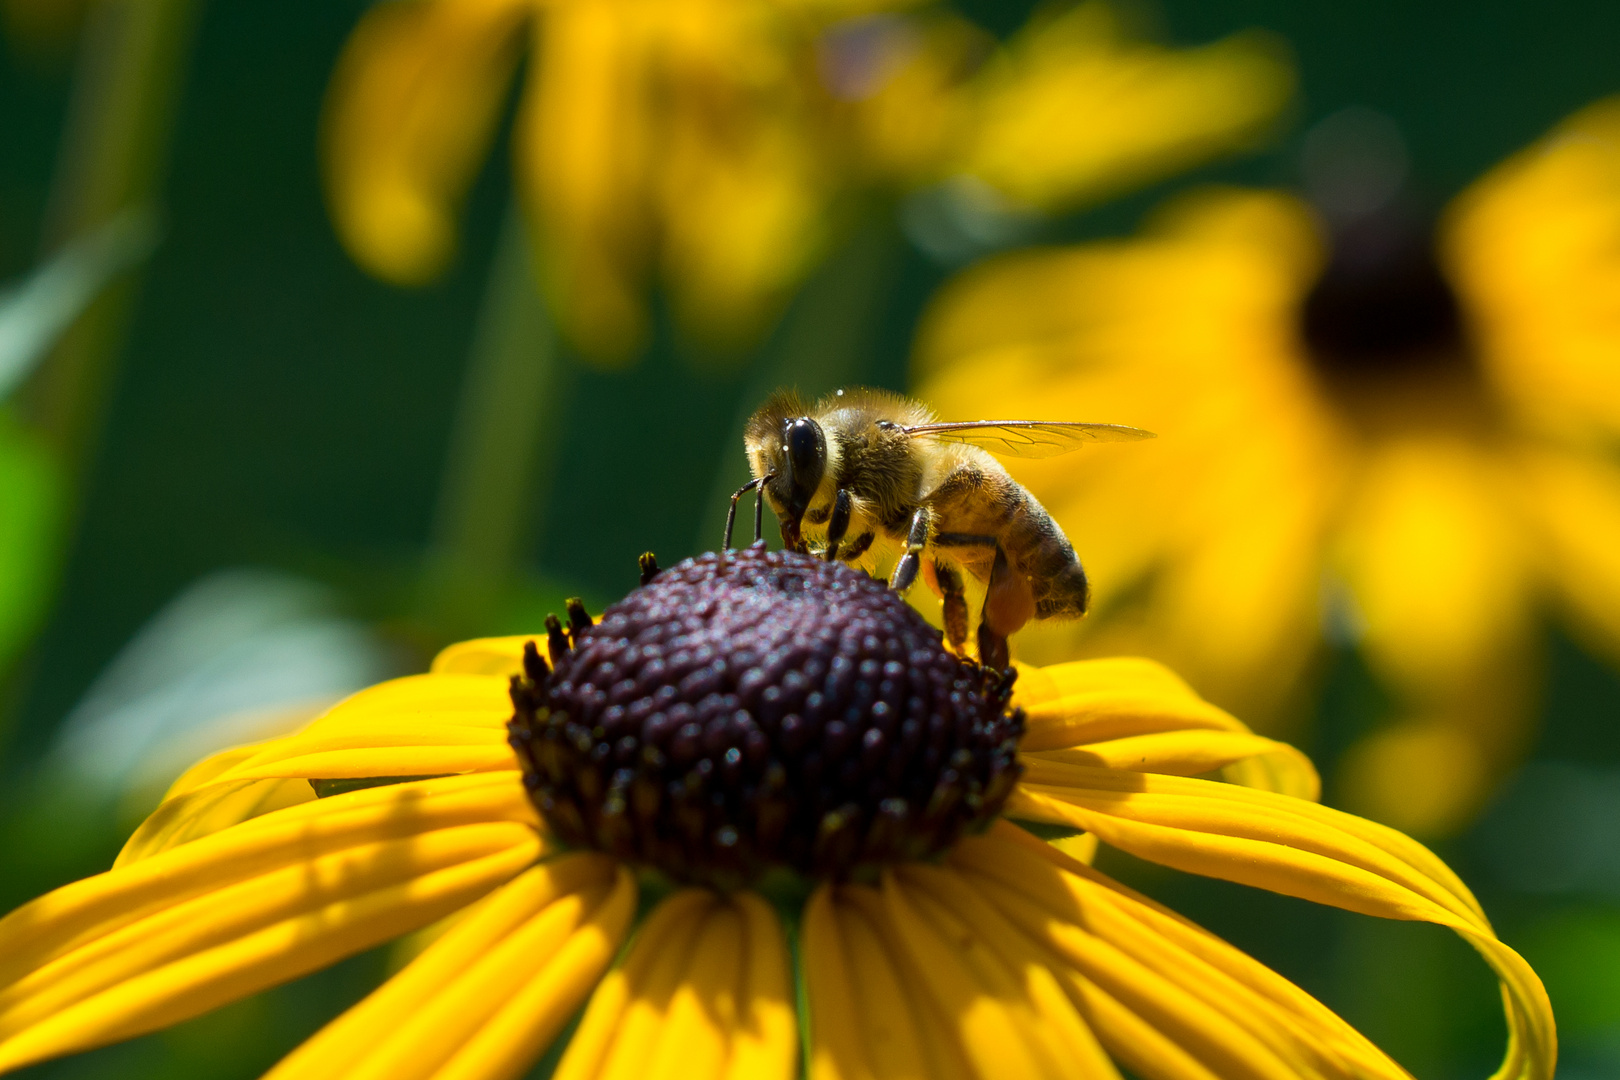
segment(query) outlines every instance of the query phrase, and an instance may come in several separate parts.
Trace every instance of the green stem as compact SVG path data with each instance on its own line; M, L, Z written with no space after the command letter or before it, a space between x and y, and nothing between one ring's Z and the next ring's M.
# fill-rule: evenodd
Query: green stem
M43 245L47 255L113 220L119 214L155 204L163 179L186 58L198 14L196 0L98 0L87 17L70 109L43 232ZM93 454L135 292L134 280L127 278L110 286L77 320L21 392L20 405L25 418L57 454L72 486L76 486Z
M527 236L517 208L512 207L502 227L470 353L441 486L426 584L428 613L441 633L454 637L488 633L501 605L503 591L517 574L524 544L533 534L548 496L557 446L555 421L570 381L533 270Z
M196 21L197 0L94 0L82 33L71 101L42 233L43 254L48 258L122 220L149 220L164 176L183 72ZM50 522L50 562L38 568L38 610L45 610L63 571L61 559L80 520L85 473L96 452L116 365L136 293L135 273L110 283L87 305L15 394L15 411L52 458L60 483L55 521ZM7 738L25 695L33 659L0 656L0 742Z

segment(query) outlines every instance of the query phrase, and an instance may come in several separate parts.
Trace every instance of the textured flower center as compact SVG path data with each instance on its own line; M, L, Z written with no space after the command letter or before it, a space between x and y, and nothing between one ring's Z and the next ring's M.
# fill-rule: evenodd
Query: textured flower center
M846 567L757 545L747 550L705 555L658 573L592 624L576 605L567 631L551 620L552 670L530 649L523 678L514 679L511 737L539 812L560 840L658 868L678 879L739 886L777 867L816 877L846 878L887 864L935 855L998 813L1019 774L1015 748L1024 728L1022 712L1008 709L1012 673L982 668L946 652L938 632L881 583Z
M1457 364L1465 359L1458 301L1436 262L1430 231L1391 210L1354 219L1334 230L1332 259L1305 299L1302 314L1302 335L1314 361L1329 375L1346 376L1392 374L1415 368Z

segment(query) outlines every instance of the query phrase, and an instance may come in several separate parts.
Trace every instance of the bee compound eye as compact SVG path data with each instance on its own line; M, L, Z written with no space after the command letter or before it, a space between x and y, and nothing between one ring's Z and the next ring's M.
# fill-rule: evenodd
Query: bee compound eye
M790 424L787 435L789 461L797 485L812 487L819 482L826 454L824 437L819 425L809 417L801 417Z

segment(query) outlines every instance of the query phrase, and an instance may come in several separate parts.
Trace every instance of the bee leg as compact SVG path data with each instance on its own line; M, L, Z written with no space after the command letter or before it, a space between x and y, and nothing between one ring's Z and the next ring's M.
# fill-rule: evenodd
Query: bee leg
M838 554L839 546L849 527L851 514L851 498L848 490L842 488L837 491L828 526L827 545L825 556L826 561L836 561Z
M943 617L946 640L951 650L961 655L965 654L968 632L968 608L961 575L944 563L935 561L935 571L942 595L943 605Z
M723 536L722 550L730 549L738 501L747 492L758 489L764 483L763 479L756 478L750 481L737 490L731 498ZM760 529L756 525L756 540ZM759 517L759 513L756 509L756 521Z
M890 589L903 595L914 582L920 568L921 552L927 545L931 523L931 517L928 507L919 507L913 516L907 539L906 551L896 565L890 579Z
M995 633L987 623L981 621L978 630L979 661L982 666L998 670L1006 669L1011 661L1007 638Z
M999 670L1007 669L1010 658L1006 636L1023 626L1034 613L1034 601L1026 582L1012 570L1004 551L998 543L978 629L978 641L981 665Z
M763 509L763 481L756 489L755 494L756 499L754 515L754 530L753 541L756 545L762 541Z

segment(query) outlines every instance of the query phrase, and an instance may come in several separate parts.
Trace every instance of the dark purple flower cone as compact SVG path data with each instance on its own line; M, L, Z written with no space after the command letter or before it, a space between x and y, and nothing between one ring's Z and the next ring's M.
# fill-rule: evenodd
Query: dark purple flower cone
M999 813L1021 770L1015 755L1024 715L1008 708L1013 673L982 668L946 651L938 632L880 582L843 566L760 546L698 557L661 572L647 559L647 583L607 610L595 626L577 604L570 604L570 627L548 620L554 670L530 647L524 676L513 679L511 738L539 811L560 841L658 868L678 880L736 887L778 867L819 878L849 878L892 863L934 856Z

